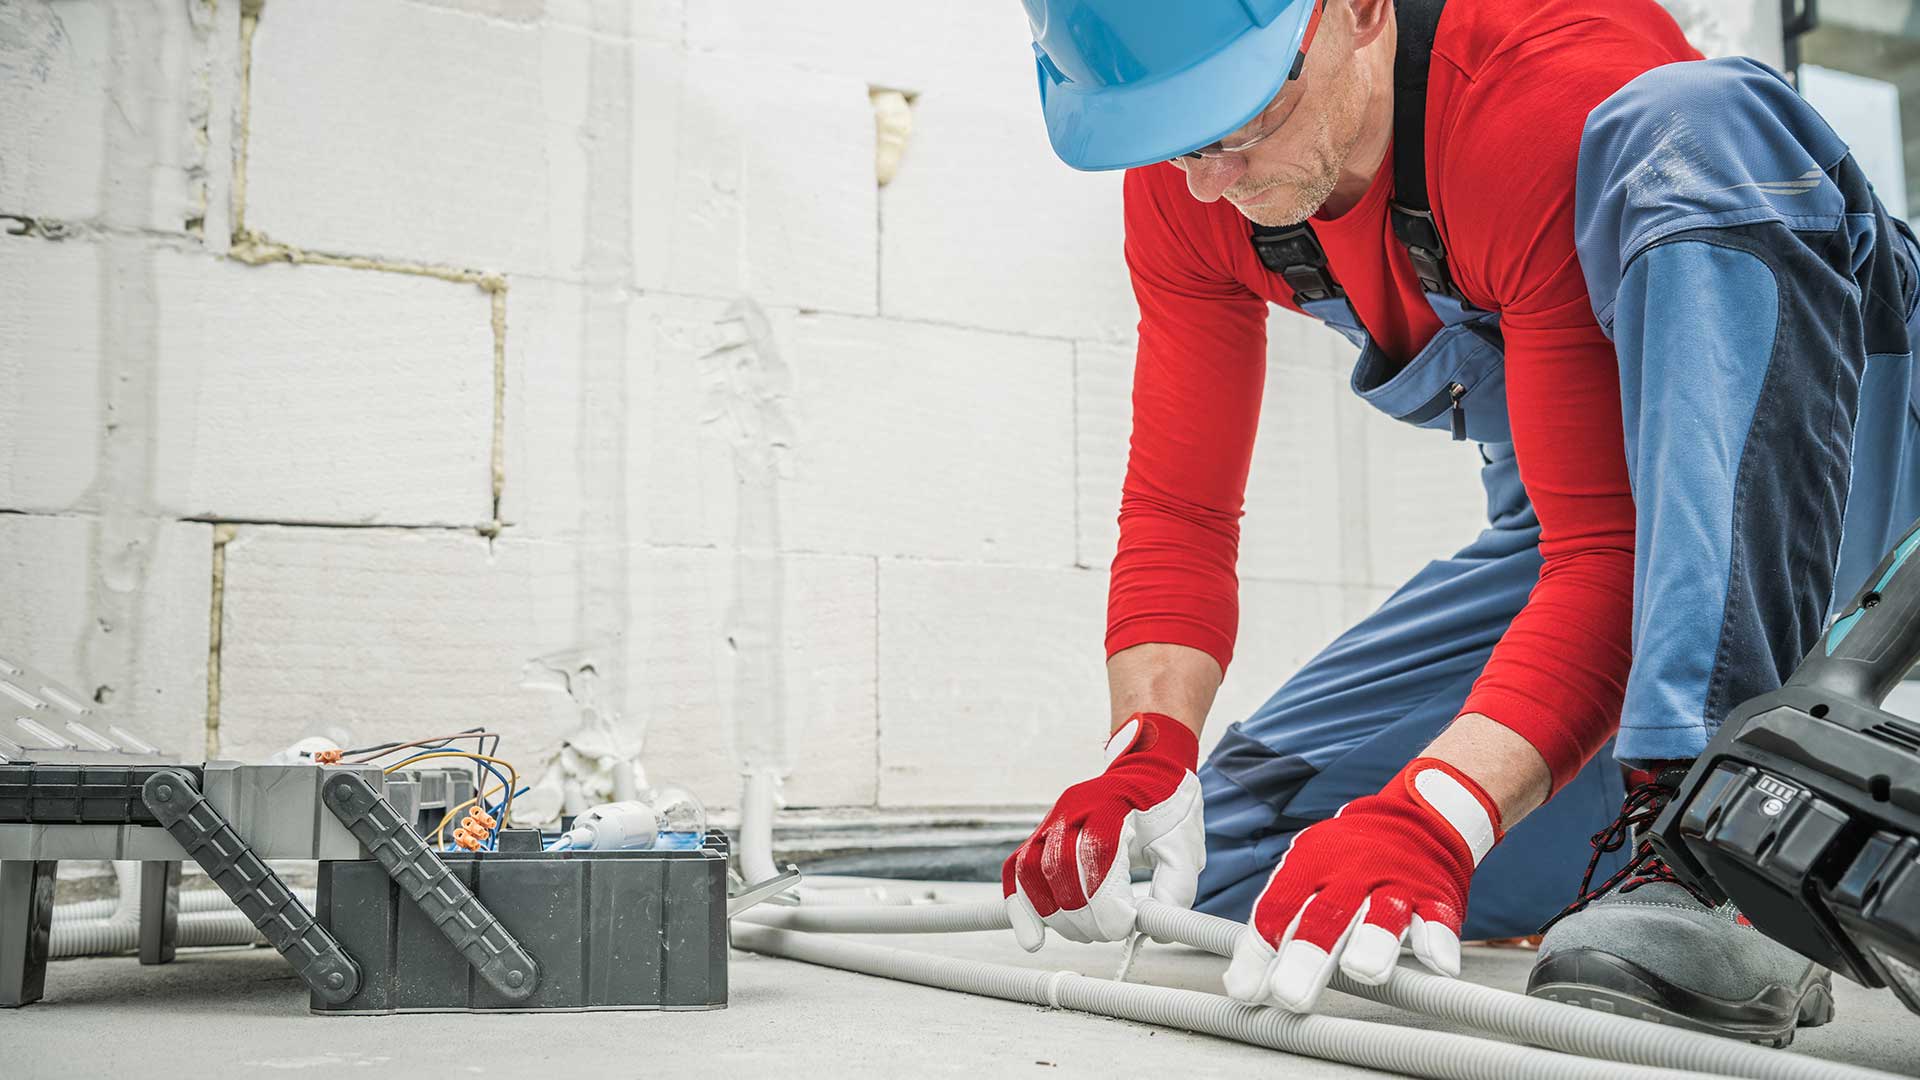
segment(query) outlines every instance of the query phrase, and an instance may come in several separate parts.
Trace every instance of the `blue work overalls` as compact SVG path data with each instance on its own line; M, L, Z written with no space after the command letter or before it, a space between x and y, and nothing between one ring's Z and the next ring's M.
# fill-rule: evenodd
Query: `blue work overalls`
M1574 896L1591 852L1585 840L1617 815L1624 791L1617 762L1694 757L1731 707L1779 684L1920 508L1920 391L1914 375L1916 248L1905 224L1888 219L1840 140L1775 72L1747 59L1671 64L1640 76L1590 114L1581 146L1576 238L1596 317L1618 352L1629 473L1637 509L1632 667L1617 742L1510 833L1477 870L1463 934L1468 939L1530 934ZM1302 305L1361 347L1352 389L1391 417L1479 442L1489 527L1461 552L1431 563L1289 679L1251 716L1231 726L1200 770L1209 843L1197 908L1241 919L1298 830L1377 790L1450 722L1540 573L1539 525L1517 472L1506 407L1499 316L1429 292L1444 329L1397 371L1340 297ZM1619 851L1601 863L1604 876L1629 853Z

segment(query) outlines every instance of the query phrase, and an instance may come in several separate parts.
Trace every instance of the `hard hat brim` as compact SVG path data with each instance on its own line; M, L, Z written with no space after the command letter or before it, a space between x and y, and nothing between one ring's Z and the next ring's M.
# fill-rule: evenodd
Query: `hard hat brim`
M1065 164L1082 171L1121 170L1171 159L1208 144L1248 123L1267 106L1286 81L1317 6L1317 0L1293 4L1265 27L1248 31L1216 53L1183 70L1133 84L1082 89L1069 82L1054 82L1044 64L1036 63L1043 114L1052 148Z

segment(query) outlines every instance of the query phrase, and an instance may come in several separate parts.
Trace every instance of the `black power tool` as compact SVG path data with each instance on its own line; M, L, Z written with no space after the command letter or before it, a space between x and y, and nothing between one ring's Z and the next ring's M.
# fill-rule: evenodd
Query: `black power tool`
M1718 900L1730 899L1760 931L1815 961L1870 987L1890 986L1910 1010L1920 1014L1920 724L1888 714L1878 706L1920 658L1920 557L1919 521L1880 564L1783 687L1750 700L1729 715L1654 826L1653 845L1677 875Z

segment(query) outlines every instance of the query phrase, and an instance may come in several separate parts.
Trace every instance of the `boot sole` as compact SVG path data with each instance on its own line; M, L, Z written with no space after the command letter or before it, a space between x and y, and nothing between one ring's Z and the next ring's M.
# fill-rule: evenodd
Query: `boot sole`
M1627 960L1593 948L1558 951L1539 961L1528 981L1527 995L1675 1027L1782 1048L1791 1044L1798 1028L1820 1026L1830 1021L1834 1013L1830 973L1815 965L1797 985L1774 983L1744 1002L1719 999L1668 983Z

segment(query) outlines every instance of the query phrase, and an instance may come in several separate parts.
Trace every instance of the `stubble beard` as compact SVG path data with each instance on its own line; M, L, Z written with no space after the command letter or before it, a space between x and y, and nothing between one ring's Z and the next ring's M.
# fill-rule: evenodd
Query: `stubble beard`
M1296 225L1313 215L1332 195L1344 166L1359 138L1359 126L1356 122L1343 125L1349 135L1336 141L1334 113L1329 110L1314 117L1313 135L1306 148L1313 167L1306 174L1263 182L1245 191L1237 191L1228 196L1248 219L1261 226L1284 227ZM1270 192L1288 192L1292 197L1271 198ZM1241 203L1264 200L1261 205L1248 207Z

